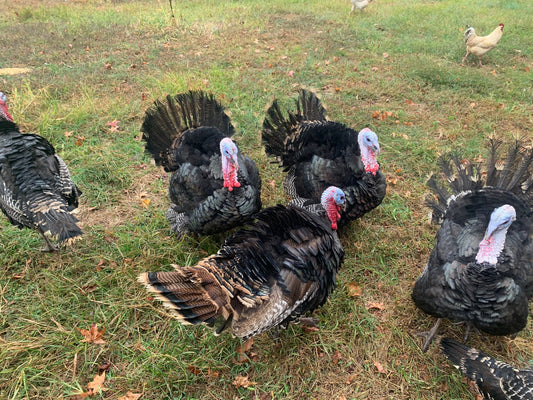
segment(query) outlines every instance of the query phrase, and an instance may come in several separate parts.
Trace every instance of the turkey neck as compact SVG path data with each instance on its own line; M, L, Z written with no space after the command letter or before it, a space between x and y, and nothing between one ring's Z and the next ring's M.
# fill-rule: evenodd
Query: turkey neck
M231 161L227 158L229 157L222 156L222 169L224 180L224 187L228 187L228 189L231 193L234 187L240 187L240 183L237 180L238 162L236 159Z
M486 239L482 240L479 245L479 250L476 256L476 262L480 264L487 263L491 265L496 265L498 261L497 260L503 249L505 242L507 232L507 228L495 232L490 236Z
M379 169L379 165L375 156L375 152L365 145L360 142L359 144L361 153L361 160L364 166L365 172L373 174L371 175L375 175Z

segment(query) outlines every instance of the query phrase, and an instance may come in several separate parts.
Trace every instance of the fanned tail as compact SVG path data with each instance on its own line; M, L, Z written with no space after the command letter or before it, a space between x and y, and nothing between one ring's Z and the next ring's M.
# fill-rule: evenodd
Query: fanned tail
M529 205L533 207L533 183L532 179L533 171L533 149L525 149L518 139L510 146L506 157L501 168L497 164L497 153L501 143L492 139L490 142L490 156L487 165L487 171L486 186L498 187L513 193L520 197L526 198Z
M300 89L297 104L298 115L300 115L303 120L308 121L326 121L326 111L322 104L320 100L315 93L305 89Z
M321 121L326 121L326 111L318 97L312 92L301 88L296 104L297 112L295 113L288 111L286 117L281 110L278 101L275 99L267 109L265 118L263 122L262 139L267 155L282 158L286 151L286 140L300 124L304 122Z
M437 222L442 221L450 198L464 192L480 190L485 187L499 188L513 193L526 201L529 205L533 207L533 149L525 150L518 140L510 146L502 164L499 163L499 150L502 142L491 139L489 143L489 153L483 173L480 163L472 163L461 158L459 153L451 153L440 157L438 163L446 184L441 183L435 174L430 177L427 184L433 193L426 198L426 205L432 209L432 221Z
M180 138L184 131L200 127L217 127L226 137L231 137L234 132L234 128L229 117L220 103L215 100L212 94L207 94L201 91L191 91L173 96L168 95L164 100L157 100L146 112L142 126L143 138L146 142L146 149L153 157L157 164L169 169L169 149L176 139Z
M229 304L229 298L227 293L222 287L214 273L210 269L217 266L210 265L207 269L205 264L209 261L205 260L195 267L175 267L176 271L158 272L147 272L138 276L138 281L146 286L149 291L156 294L157 298L183 323L188 324L202 324L213 325L222 319L225 327L225 321L231 318L231 314L228 310Z

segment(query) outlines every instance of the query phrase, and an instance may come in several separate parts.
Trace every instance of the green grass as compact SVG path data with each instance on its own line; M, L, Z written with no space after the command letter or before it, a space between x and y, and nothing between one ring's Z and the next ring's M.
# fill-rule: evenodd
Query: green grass
M473 399L460 375L449 366L436 345L422 355L417 333L435 322L414 307L409 293L431 250L436 228L430 225L423 204L426 177L435 170L438 154L458 148L473 158L483 155L483 144L490 135L531 140L533 44L530 39L532 6L528 0L458 1L377 0L362 13L349 14L348 0L192 1L174 2L176 19L172 21L167 0L80 1L36 0L0 3L1 68L30 67L31 73L0 76L0 89L8 95L12 114L24 131L40 133L51 141L70 167L72 175L84 193L79 215L85 232L83 239L58 254L40 254L42 240L36 232L14 228L4 217L0 220L0 399L62 399L86 389L102 361L111 361L104 392L94 397L116 399L130 391L143 394L142 399ZM170 264L190 265L217 250L224 235L201 238L187 237L180 241L171 236L166 218L168 176L145 156L139 132L144 111L156 98L191 89L210 90L228 108L237 127L236 139L243 151L258 162L263 179L265 207L287 200L280 187L282 173L266 159L258 137L265 108L275 95L290 105L299 86L317 89L331 117L358 129L367 125L378 133L382 149L379 162L390 181L386 199L380 207L349 226L342 240L347 253L336 290L325 305L314 313L320 320L320 331L307 333L292 325L276 339L267 333L256 337L250 362L236 363L238 340L225 334L216 338L206 327L185 327L169 317L135 280L142 271L171 269ZM469 343L518 366L533 366L532 323L515 339L474 336ZM462 33L466 24L474 25L478 34L487 34L501 21L506 25L501 43L484 57L482 69L473 57L460 67L465 51ZM106 329L104 346L84 343L77 328L88 329L93 322ZM440 333L460 339L463 328L444 323ZM237 375L245 375L257 384L237 389L231 384ZM363 288L362 296L350 299L347 285L353 281ZM108 121L119 120L119 132L109 132ZM372 118L375 113L393 112L387 119ZM370 302L382 303L383 310L364 307ZM151 198L149 208L142 207L141 196ZM382 364L385 373L378 372L375 362Z

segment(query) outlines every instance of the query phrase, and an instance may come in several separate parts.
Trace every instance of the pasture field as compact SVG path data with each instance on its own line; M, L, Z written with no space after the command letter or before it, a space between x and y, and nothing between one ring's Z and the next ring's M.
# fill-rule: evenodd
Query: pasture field
M104 361L109 363L102 391L89 398L118 399L129 392L142 395L140 399L353 399L430 400L475 399L467 383L447 361L435 344L423 355L418 331L429 329L436 321L415 308L409 294L431 251L437 227L431 225L424 202L427 176L437 170L437 156L454 149L462 149L468 159L478 160L485 156L485 144L490 135L509 141L520 137L530 146L533 140L533 41L533 6L530 0L376 0L361 13L349 14L349 0L174 0L174 19L167 0L13 0L0 2L0 90L7 94L11 113L23 132L40 133L56 147L83 193L78 215L85 233L82 239L58 253L41 254L42 239L38 233L12 227L4 216L0 220L0 399L69 399L85 391ZM242 151L257 161L263 179L263 206L288 202L281 188L283 173L266 158L259 139L264 110L275 96L288 105L302 86L316 90L331 117L358 130L366 126L378 133L382 151L379 160L388 180L387 196L381 206L350 225L341 238L347 254L335 291L325 305L313 314L320 322L318 331L307 332L296 324L274 336L267 333L257 336L250 350L238 353L240 341L226 334L216 337L205 327L182 327L135 279L142 271L171 270L171 264L189 265L217 251L225 236L173 238L166 219L168 175L145 155L139 132L144 112L155 99L196 88L212 92L230 112L237 131L234 137ZM467 343L518 367L533 367L532 323L515 338L472 335ZM484 57L481 69L472 55L460 66L465 50L463 34L467 23L481 35L490 33L500 23L506 24L500 44ZM80 331L94 324L104 329L103 344L85 343ZM461 340L464 327L443 322L440 334Z

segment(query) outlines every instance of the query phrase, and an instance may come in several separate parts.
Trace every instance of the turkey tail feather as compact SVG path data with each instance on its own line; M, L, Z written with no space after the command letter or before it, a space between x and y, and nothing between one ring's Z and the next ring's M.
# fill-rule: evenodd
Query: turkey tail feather
M150 272L139 275L138 281L146 286L149 291L155 293L159 300L174 313L181 322L191 324L203 324L213 325L220 317L225 321L229 318L230 314L224 311L229 304L229 298L213 273L197 265L196 267L177 267L175 271L161 272Z
M66 207L62 205L61 207L50 208L45 211L36 212L34 220L43 234L49 234L60 242L82 235L82 231L77 224L78 223L78 219L68 211Z
M297 102L298 114L302 116L302 120L309 121L326 121L326 111L319 98L312 92L301 88Z
M157 100L146 112L142 126L143 138L146 142L146 149L153 157L157 165L168 167L168 151L176 139L180 138L185 131L203 126L208 127L216 127L227 137L231 137L234 132L234 128L229 117L220 103L214 99L213 95L198 91L192 91L172 96L168 95L163 101Z
M533 207L533 149L525 150L518 140L509 147L503 163L499 166L499 149L502 142L491 139L489 143L489 152L484 175L481 171L481 165L477 163L471 163L462 159L458 153L453 153L441 156L438 161L442 174L447 182L447 186L437 182L436 176L432 175L427 183L433 193L426 198L426 205L432 209L434 222L442 221L447 208L447 203L451 196L465 192L479 190L486 186L505 190L513 193L526 201L529 205Z

